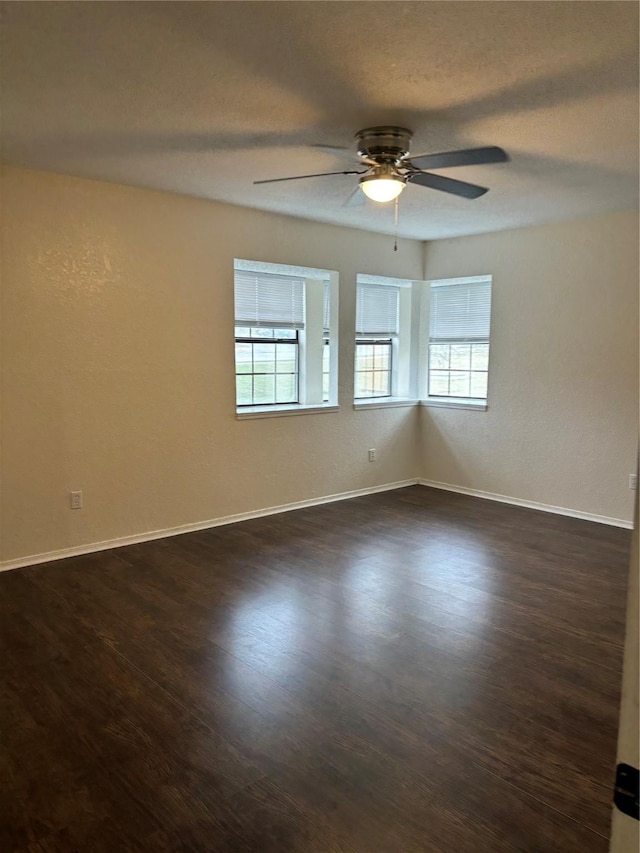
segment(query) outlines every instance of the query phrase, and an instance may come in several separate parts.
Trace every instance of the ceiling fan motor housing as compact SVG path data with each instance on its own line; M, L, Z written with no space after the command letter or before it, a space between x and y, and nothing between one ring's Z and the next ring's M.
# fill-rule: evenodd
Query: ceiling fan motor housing
M392 126L379 126L358 131L355 135L358 147L358 155L382 163L397 163L402 158L408 155L413 134L409 129Z

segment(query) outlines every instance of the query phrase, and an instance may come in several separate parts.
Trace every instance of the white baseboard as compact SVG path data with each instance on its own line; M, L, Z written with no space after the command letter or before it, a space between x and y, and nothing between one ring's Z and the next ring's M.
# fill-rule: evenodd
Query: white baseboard
M557 506L525 500L503 495L425 479L419 479L417 484L425 486L472 496L494 501L556 514L627 529L633 529L633 522L621 519L594 514Z
M372 494L416 485L420 485L547 512L632 530L633 525L631 521L593 514L571 509L519 499L507 496L424 479L416 478L285 504L262 509L128 536L17 558L0 563L0 572L97 552L221 526L247 520Z
M75 556L80 556L101 551L207 529L294 510L401 488L418 484L418 479L410 479L321 497L203 521L97 542L9 560L0 563L0 572L39 564Z

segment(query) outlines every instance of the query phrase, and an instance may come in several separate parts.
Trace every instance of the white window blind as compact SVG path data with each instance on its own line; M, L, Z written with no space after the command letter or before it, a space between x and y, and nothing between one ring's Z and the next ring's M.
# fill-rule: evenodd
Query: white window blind
M263 273L253 273L242 270L235 270L235 325L249 327L273 327L285 329L303 329L305 316L304 283L303 278Z
M361 336L386 337L399 334L399 288L394 286L365 284L357 284L356 316L356 334Z
M325 334L328 334L330 329L330 283L327 281L323 281L323 330Z
M435 343L445 343L450 341L467 342L488 341L490 332L491 290L491 281L440 285L432 285L431 292L430 323L430 342Z

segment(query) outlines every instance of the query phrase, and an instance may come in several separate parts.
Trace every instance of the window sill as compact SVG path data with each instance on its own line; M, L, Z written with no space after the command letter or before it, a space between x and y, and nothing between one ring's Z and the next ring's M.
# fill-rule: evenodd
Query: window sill
M314 405L300 405L296 404L295 406L283 405L257 406L240 409L236 409L236 417L238 420L287 416L294 415L302 415L318 413L334 412L339 411L339 406L330 404Z
M383 408L404 407L415 406L419 404L418 400L409 398L391 397L373 398L354 401L353 408L356 410Z
M420 401L420 406L451 408L478 411L487 411L487 402L463 398L427 398Z

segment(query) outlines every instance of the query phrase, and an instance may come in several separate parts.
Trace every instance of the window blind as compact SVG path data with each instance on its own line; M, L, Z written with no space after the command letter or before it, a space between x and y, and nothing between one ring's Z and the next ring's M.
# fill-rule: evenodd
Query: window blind
M273 327L285 329L304 329L304 282L303 278L263 273L253 273L242 270L235 270L235 325L251 327Z
M328 335L330 328L330 283L327 281L323 281L323 331L325 335Z
M440 285L432 285L431 292L430 321L430 341L434 343L454 341L467 342L488 341L490 332L491 288L491 282L480 282Z
M357 284L356 313L356 335L386 337L392 335L397 335L399 330L399 288L393 286L366 284Z

